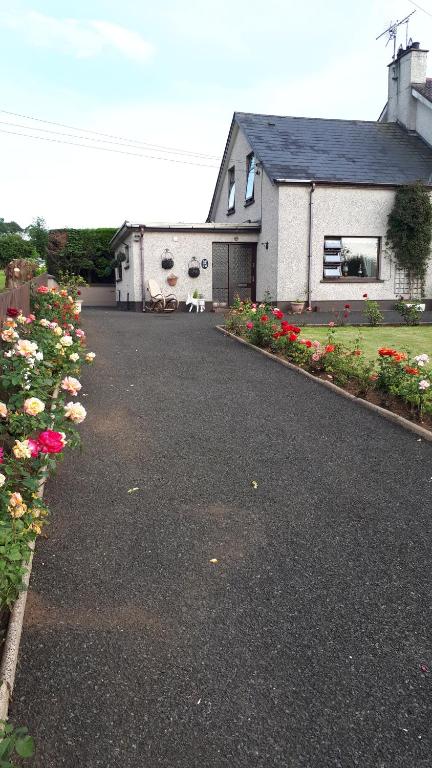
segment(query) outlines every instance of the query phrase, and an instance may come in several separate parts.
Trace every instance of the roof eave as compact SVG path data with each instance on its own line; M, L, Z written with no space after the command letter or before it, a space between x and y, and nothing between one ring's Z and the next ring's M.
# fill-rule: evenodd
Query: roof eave
M344 180L312 179L274 178L273 180L275 184L298 185L313 184L325 186L338 186L387 188L395 188L400 186L403 184L415 183L415 181L419 181L419 179L410 181L398 182L383 182ZM421 180L426 187L432 187L432 181L428 182Z

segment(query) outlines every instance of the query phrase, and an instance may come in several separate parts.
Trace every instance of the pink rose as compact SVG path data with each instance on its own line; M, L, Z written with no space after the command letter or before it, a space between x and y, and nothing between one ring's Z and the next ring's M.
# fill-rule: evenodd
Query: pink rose
M328 324L329 327L333 327L335 326L335 322L334 321L330 321Z
M31 452L31 458L35 458L39 455L40 449L39 445L37 441L29 437L28 442L28 446Z
M44 294L49 292L48 286L42 285L38 287L37 292L41 294Z
M321 356L317 353L313 353L311 359L316 362L317 361L319 361Z
M65 444L65 440L62 433L51 430L46 430L41 432L38 438L38 444L39 450L43 453L51 454L54 453L59 453L63 451Z
M253 323L249 321L249 322L246 323L246 326L250 331L253 327Z
M4 448L2 447L0 447L0 464L3 464L4 462Z

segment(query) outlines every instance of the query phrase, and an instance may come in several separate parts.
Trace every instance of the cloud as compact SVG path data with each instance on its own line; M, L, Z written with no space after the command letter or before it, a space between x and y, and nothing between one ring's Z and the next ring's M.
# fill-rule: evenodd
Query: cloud
M153 46L138 33L116 24L100 20L82 20L71 18L61 19L49 16L33 11L28 10L20 12L0 12L0 27L17 31L27 41L35 46L54 49L58 51L65 52L78 58L92 58L110 50L136 61L145 61L153 54Z

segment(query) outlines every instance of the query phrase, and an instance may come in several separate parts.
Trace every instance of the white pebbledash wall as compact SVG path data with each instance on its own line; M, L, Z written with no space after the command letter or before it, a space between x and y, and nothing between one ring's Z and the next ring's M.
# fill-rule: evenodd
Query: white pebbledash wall
M317 185L313 193L311 297L311 305L326 301L335 302L361 300L363 293L367 293L370 298L383 301L395 299L395 264L385 246L388 215L393 205L395 191L390 189L326 186ZM310 186L281 185L279 189L279 245L277 297L279 302L306 298L308 259L309 207ZM352 236L379 237L381 244L379 263L379 280L364 280L352 282L345 280L330 282L323 280L324 239L329 236ZM429 267L426 281L426 296L432 296L432 267Z
M161 226L158 231L144 229L143 244L144 278L146 302L150 299L147 284L149 279L155 279L164 293L173 292L180 302L185 302L188 295L198 290L206 302L212 302L212 242L229 243L234 241L234 233L207 230L203 231L180 231ZM117 300L124 302L137 303L142 301L140 256L140 235L135 229L123 240L130 246L130 267L127 271L123 265L123 280L116 283L117 291ZM194 256L199 261L200 275L196 279L188 276L189 263ZM169 271L161 267L163 253L166 248L170 251L175 264ZM238 243L255 243L257 238L256 232L244 232L238 235ZM176 287L168 286L167 279L170 274L178 276ZM209 268L203 269L200 262L207 258ZM116 253L121 252L123 246L118 246Z
M213 217L215 222L243 223L249 220L253 222L261 222L261 232L257 242L256 287L257 300L262 299L267 292L276 301L277 295L278 224L278 187L272 183L263 169L259 168L259 175L255 175L254 200L253 204L245 205L246 171L246 158L252 150L244 134L237 127L234 132L229 150L227 169L235 166L235 180L236 184L235 209L233 213L228 214L228 175L226 171L220 190Z

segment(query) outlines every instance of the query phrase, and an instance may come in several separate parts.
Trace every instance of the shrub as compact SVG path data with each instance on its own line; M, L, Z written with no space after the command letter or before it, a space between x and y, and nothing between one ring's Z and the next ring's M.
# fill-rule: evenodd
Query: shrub
M393 208L389 215L387 233L387 244L391 246L398 266L407 272L410 285L410 296L412 292L412 281L417 280L424 281L430 254L432 219L432 206L428 189L418 181L417 183L400 186L396 192Z
M16 308L9 308L8 317L1 327L0 352L2 356L0 377L0 609L12 606L22 586L23 566L29 559L29 545L40 533L47 520L48 510L38 495L41 480L54 470L58 459L63 457L65 446L73 448L79 444L79 437L76 427L86 416L85 408L71 399L78 394L81 384L77 378L82 361L92 362L93 354L84 352L85 334L79 327L79 313L73 297L64 289L58 290L40 286L33 297L33 313L26 317ZM53 402L53 392L57 386L59 391L57 401Z
M419 325L421 315L421 311L418 307L416 302L410 303L405 302L402 298L394 305L394 308L402 317L406 325L412 326Z
M380 310L377 302L368 298L367 294L364 294L363 297L365 301L364 304L363 313L367 320L370 326L376 326L383 321L384 317Z

